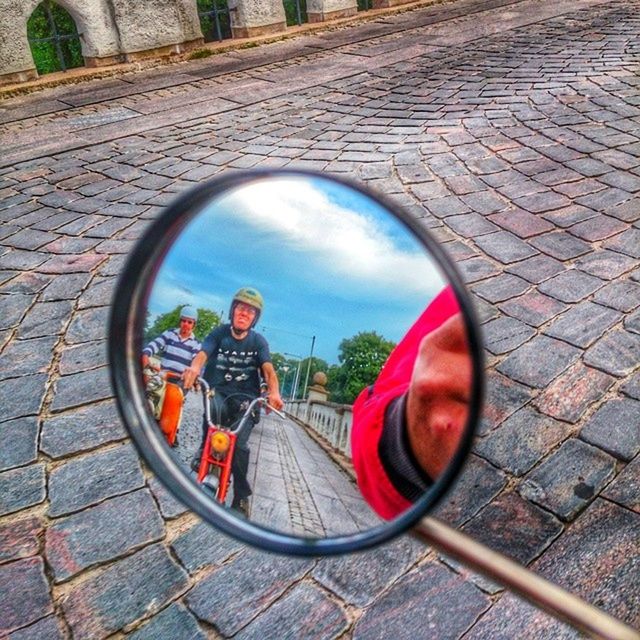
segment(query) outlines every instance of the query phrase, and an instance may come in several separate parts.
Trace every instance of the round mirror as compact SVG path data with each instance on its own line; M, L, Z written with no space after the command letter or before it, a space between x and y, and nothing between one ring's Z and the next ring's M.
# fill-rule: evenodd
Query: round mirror
M316 555L348 551L380 543L410 526L442 497L463 464L479 414L483 371L477 326L469 299L454 266L419 222L359 186L311 172L277 171L232 174L186 192L152 224L129 258L116 292L110 327L111 372L120 412L143 458L177 498L221 530L268 550Z

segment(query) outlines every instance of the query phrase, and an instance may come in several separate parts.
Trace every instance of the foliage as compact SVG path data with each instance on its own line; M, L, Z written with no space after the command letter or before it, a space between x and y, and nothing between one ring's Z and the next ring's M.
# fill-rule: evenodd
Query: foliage
M80 42L75 23L70 14L63 8L57 5L51 0L45 0L36 7L28 20L27 25L27 33L35 65L39 74L44 74L84 65ZM67 36L63 39L58 41L62 57L62 61L54 40L36 41L45 38L51 38L54 34L54 25L57 36Z
M188 56L189 60L200 59L206 58L215 55L213 51L209 49L197 49Z
M154 322L150 325L148 317L145 325L144 338L145 344L157 337L167 330L179 327L180 311L184 305L180 304L170 311L166 313L158 315ZM198 340L202 341L213 328L219 325L221 321L220 317L217 313L207 309L202 308L198 308L198 320L194 332L195 336Z
M357 0L357 5L358 11L362 11L369 10L372 8L372 1L370 0Z
M197 0L197 5L202 33L206 42L214 41L232 37L231 26L228 8L226 0ZM216 23L216 12L218 18L219 32Z
M340 351L339 356L340 366L332 366L328 372L328 388L331 393L331 401L348 404L352 404L361 390L375 381L382 366L395 346L395 344L374 332L361 332L351 338L342 340L339 347Z
M287 26L290 26L308 22L306 0L283 0L286 18L286 22ZM298 10L300 14L300 18L298 18Z

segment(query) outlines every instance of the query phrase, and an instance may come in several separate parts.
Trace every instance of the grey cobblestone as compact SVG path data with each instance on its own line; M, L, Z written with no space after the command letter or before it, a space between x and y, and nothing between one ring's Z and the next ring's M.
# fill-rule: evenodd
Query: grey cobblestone
M141 487L144 481L137 454L131 445L123 445L107 451L90 454L81 458L75 458L54 469L49 476L49 516L56 517L80 510L114 496L128 492Z
M171 544L173 551L187 571L192 574L205 567L210 566L221 565L231 557L244 548L239 542L226 536L202 521L177 537Z
M37 374L35 375L28 375L17 378L6 380L0 385L0 405L3 409L3 413L0 417L0 421L8 420L15 418L32 415L36 415L40 410L45 392L45 386L47 379L47 374Z
M45 640L64 640L64 636L59 623L55 616L48 616L35 623L12 633L8 636L8 640L31 640L35 638Z
M43 531L44 526L42 521L36 517L32 517L15 521L11 521L0 525L0 562L2 563L36 555L39 551L40 546L39 539Z
M607 334L587 350L583 360L587 364L611 374L620 377L630 374L637 365L640 349L640 344L636 335L623 330L615 330Z
M110 385L109 372L107 367L100 368L76 373L59 378L54 387L54 396L51 405L51 411L63 411L78 406L106 399L114 396Z
M41 373L46 373L52 359L52 351L58 339L57 335L29 340L12 340L0 356L0 380L21 375L27 372L32 374Z
M147 623L141 628L126 636L130 640L158 640L162 638L170 638L173 640L204 640L208 637L199 626L196 620L183 605L174 603L156 615Z
M0 450L0 471L2 471L27 464L36 460L37 456L37 443L39 432L38 422L34 415L0 423L0 439L5 445Z
M545 329L545 333L579 347L588 347L601 337L622 318L621 314L611 309L587 301L574 306L563 314Z
M0 476L0 515L12 513L40 503L45 500L45 469L43 464L38 463L27 466L2 472Z

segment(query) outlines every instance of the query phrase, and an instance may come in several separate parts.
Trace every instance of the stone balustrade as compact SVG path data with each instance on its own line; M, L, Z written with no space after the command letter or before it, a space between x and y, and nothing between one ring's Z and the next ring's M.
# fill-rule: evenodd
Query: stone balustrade
M285 411L291 416L311 429L333 447L350 459L351 455L351 432L353 417L352 406L317 400L296 400L285 402Z

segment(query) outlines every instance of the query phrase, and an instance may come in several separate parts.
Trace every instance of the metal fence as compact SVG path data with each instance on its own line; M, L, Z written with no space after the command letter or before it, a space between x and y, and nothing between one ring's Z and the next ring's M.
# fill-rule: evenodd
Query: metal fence
M205 42L221 41L232 37L230 14L229 8L226 0L198 0L197 3L201 29L204 37Z

